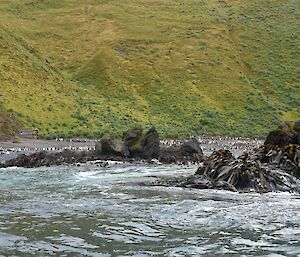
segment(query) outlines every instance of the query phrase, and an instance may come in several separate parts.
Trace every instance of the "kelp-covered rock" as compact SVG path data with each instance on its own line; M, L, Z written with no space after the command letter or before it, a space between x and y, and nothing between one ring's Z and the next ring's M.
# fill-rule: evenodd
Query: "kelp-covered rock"
M151 183L154 185L171 186L202 189L222 189L240 192L248 192L253 191L261 193L277 191L300 192L300 145L296 144L290 144L282 146L270 144L266 145L244 154L236 159L229 150L220 150L213 152L211 156L207 157L202 166L198 168L195 174L190 176L186 176L169 178L161 178Z
M288 171L294 176L298 178L300 178L300 145L296 144L292 144L282 147L270 145L265 146L255 150L254 152L256 157L263 163L265 163L275 165L280 168L286 171Z
M197 170L195 174L191 176L175 178L159 179L153 182L154 185L172 186L203 189L222 189L241 192L249 192L253 191L261 193L275 191L279 191L300 192L300 181L294 175L298 168L288 169L290 168L284 169L282 167L267 163L263 163L259 160L262 158L258 155L253 155L245 154L235 159L230 152L225 150L215 152L205 161L203 166Z

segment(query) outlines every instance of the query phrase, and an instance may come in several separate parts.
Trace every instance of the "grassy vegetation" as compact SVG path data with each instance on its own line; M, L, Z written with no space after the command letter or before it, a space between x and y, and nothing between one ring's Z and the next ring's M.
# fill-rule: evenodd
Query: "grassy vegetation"
M147 127L156 125L163 137L181 137L199 133L248 136L261 136L272 127L276 127L280 121L299 118L300 111L299 56L299 15L298 0L239 1L235 0L216 1L202 0L121 0L12 0L0 2L0 73L1 101L5 109L11 111L25 126L38 127L47 138L59 135L97 137L106 132L118 134L134 123L140 123Z

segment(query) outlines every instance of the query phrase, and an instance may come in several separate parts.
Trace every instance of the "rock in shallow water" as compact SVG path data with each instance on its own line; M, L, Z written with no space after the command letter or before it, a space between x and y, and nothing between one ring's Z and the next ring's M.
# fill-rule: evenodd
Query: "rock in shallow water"
M300 147L298 146L293 148L292 155L289 150L289 158L293 158L292 165L287 165L286 158L286 152L283 152L277 164L274 163L270 160L265 158L267 150L265 146L251 153L247 153L235 159L232 154L227 150L222 150L216 151L205 161L203 166L199 168L195 174L191 176L165 179L161 178L153 182L153 185L172 186L189 188L208 189L223 189L232 191L245 192L255 191L261 193L277 191L300 192L300 165L298 153L300 153ZM261 162L262 159L265 163Z

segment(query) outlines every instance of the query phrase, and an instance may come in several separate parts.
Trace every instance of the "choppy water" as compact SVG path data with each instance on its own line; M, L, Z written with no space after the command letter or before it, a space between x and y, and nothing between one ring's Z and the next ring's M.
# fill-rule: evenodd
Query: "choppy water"
M16 168L0 169L0 256L243 256L300 256L300 199L299 195L283 194L241 194L229 192L205 190L201 191L188 189L137 186L135 182L147 180L150 175L167 175L194 172L196 167L167 166L115 165L104 168L88 164L82 166L58 167L31 169Z

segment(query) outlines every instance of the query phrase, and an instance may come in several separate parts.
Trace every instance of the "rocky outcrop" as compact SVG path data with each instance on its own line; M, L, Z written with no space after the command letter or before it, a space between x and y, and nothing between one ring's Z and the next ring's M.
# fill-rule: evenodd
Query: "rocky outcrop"
M132 128L127 131L123 134L123 139L124 143L128 149L130 155L134 156L139 155L142 151L143 132L143 128L142 127L138 125L138 126Z
M239 192L257 192L261 193L277 191L300 192L300 186L299 173L300 169L299 160L297 160L298 163L291 166L286 164L285 159L282 154L282 165L276 165L270 162L260 162L264 159L264 147L257 152L250 154L247 153L237 158L234 157L229 151L223 150L214 152L197 171L194 175L184 177L166 178L159 179L153 182L152 185L172 186L179 187L203 189L221 189Z
M1 165L1 167L8 167L13 166L31 168L43 166L58 165L76 163L83 163L94 159L94 155L87 151L82 151L78 152L69 150L65 150L61 152L49 152L43 151L27 155L24 154L19 156L15 159L8 161Z
M178 146L162 147L160 153L160 158L159 160L163 163L181 163L185 164L194 163L199 163L203 161L205 159L199 142L196 138L194 138L185 142Z
M273 131L269 132L269 133L265 141L265 145L276 145L282 147L291 144L300 144L300 120L299 120L295 122L289 122L281 126L277 129Z
M255 149L236 158L227 150L222 150L216 151L203 162L203 164L194 175L168 178L161 178L153 182L152 185L172 186L203 189L222 189L240 192L248 192L253 191L261 193L277 191L300 192L300 145L298 140L300 131L300 121L288 123L276 130L269 133L264 145L262 147Z
M102 137L100 140L100 142L97 142L95 148L98 155L115 156L120 156L127 157L129 156L129 152L128 149L125 144L121 140L115 139L107 135L107 136Z
M114 139L109 136L104 136L96 145L96 150L97 154L101 155L110 156L118 156L134 158L140 158L149 160L154 159L159 159L160 147L160 141L158 133L153 126L144 136L142 126L136 126L123 134L123 141L116 139Z
M270 144L272 145L285 146L289 144L296 144L298 140L297 138L297 134L293 131L285 131L275 130L277 131L272 131L269 133L265 142L266 145Z
M157 131L153 126L144 136L142 140L142 157L148 160L153 159L159 159L160 155L160 141L159 136Z
M275 165L279 168L283 170L287 171L292 175L298 178L300 178L300 145L296 144L292 145L293 144L282 147L274 146L270 145L262 147L258 149L256 155L261 162L273 165Z
M159 136L157 130L153 127L143 135L143 130L141 126L137 126L133 128L124 133L123 136L124 143L128 150L131 157L136 157L145 159L149 160L154 159L159 159L160 153L160 141Z
M68 150L60 152L40 152L27 155L22 155L15 159L0 164L0 167L18 166L27 167L34 167L78 163L96 160L112 160L128 162L139 161L150 161L153 159L157 159L163 163L180 163L201 162L203 156L199 143L193 142L187 142L185 146L176 148L170 147L166 148L162 151L160 147L160 142L157 130L154 127L150 128L144 135L141 127L136 127L123 134L123 140L116 139L109 136L102 137L95 145L95 150L87 151L72 151Z
M283 127L275 133L270 132L264 145L240 156L241 157L235 158L230 151L226 150L215 151L211 156L204 158L199 142L194 138L189 140L178 146L160 147L159 136L155 128L152 128L144 134L141 127L136 127L123 134L123 141L115 139L109 136L104 136L96 145L96 149L92 151L87 151L77 152L69 150L54 153L40 152L29 155L22 155L15 159L7 162L0 165L0 167L16 166L29 167L33 167L66 164L96 160L105 160L130 161L144 160L148 161L154 158L158 159L162 163L180 163L185 164L203 162L194 175L187 176L164 178L160 178L154 181L151 185L172 186L189 188L208 189L222 189L240 192L256 192L263 193L273 191L277 191L300 192L300 146L297 140L295 144L295 133L298 137L300 130L300 121L294 123L290 123Z
M194 154L199 155L203 155L203 154L199 141L195 138L193 138L183 143L180 147L181 151L186 155Z

